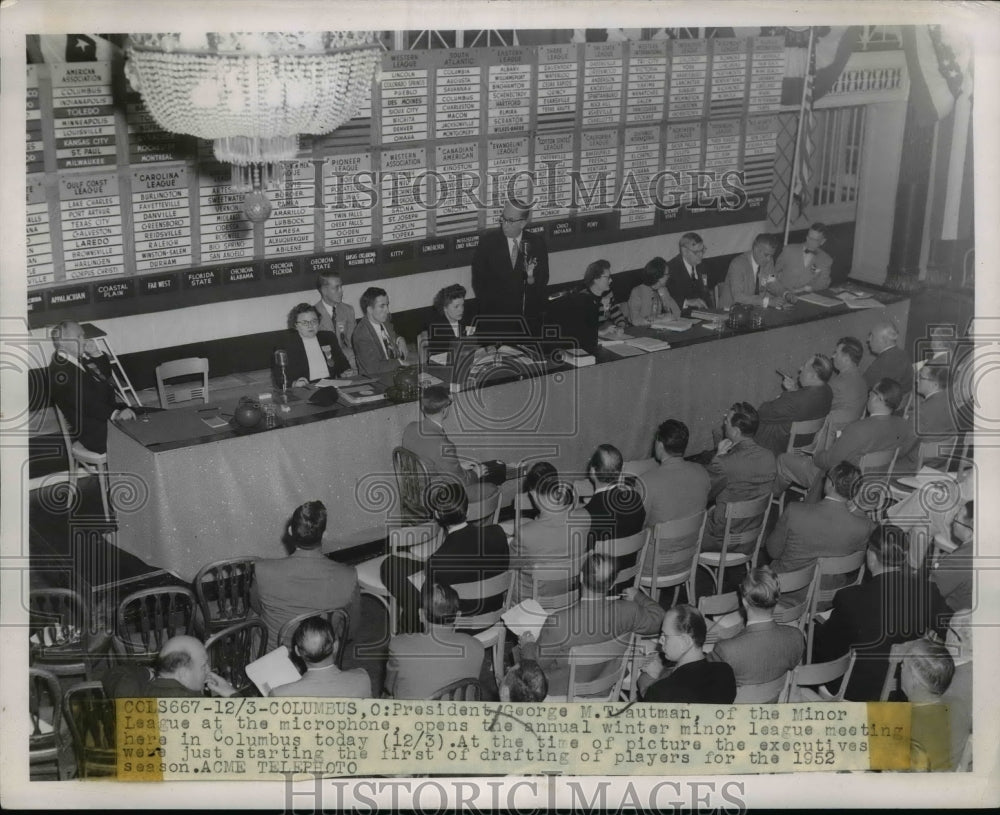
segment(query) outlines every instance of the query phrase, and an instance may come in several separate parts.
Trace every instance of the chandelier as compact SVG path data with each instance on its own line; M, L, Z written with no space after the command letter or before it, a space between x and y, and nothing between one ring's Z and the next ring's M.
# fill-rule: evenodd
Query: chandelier
M324 135L350 119L369 96L381 48L372 31L347 31L339 32L182 33L130 34L127 50L126 75L159 126L168 131L212 140L215 159L232 165L232 188L245 194L243 211L254 223L266 220L272 208L265 190L277 188L282 163L296 158L299 134Z

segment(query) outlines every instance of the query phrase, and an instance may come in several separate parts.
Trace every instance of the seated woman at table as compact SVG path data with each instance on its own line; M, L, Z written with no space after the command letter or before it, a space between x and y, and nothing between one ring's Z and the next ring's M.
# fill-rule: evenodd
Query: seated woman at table
M454 364L460 349L465 348L478 354L486 352L478 347L474 339L475 327L466 316L465 307L466 288L459 284L452 284L438 291L433 302L435 313L434 319L428 324L426 330L427 338L424 345L424 357L444 353L449 355L448 363Z
M320 316L313 306L306 303L300 303L291 310L288 316L289 334L281 348L287 353L286 376L292 386L299 387L321 379L355 375L341 349L334 333L318 330Z
M600 338L613 338L622 334L627 321L620 307L614 300L611 290L611 266L607 260L597 260L588 265L584 275L582 289L551 304L549 322L559 325L563 337L575 339L581 348L588 353L595 354Z
M629 314L631 323L636 326L646 326L662 315L677 318L681 317L681 309L666 289L667 277L667 262L661 257L655 257L646 264L643 270L641 283L632 289L628 303Z

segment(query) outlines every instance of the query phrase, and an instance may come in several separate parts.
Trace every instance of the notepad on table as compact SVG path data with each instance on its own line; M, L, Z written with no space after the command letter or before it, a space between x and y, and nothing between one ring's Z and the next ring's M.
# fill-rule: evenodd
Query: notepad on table
M634 347L647 352L668 349L671 347L669 343L660 339L649 337L637 337L628 341L628 344Z
M341 399L351 405L357 405L377 401L384 399L384 393L379 392L370 384L363 385L354 385L342 388L338 391Z
M621 357L628 357L642 355L647 352L642 349L625 342L609 345L608 350Z
M217 414L208 416L202 415L200 418L207 426L213 429L218 429L229 425L229 421Z
M536 639L549 615L535 599L527 599L507 610L502 616L502 620L509 631L520 637L527 633L531 633Z
M844 300L845 305L850 309L855 310L874 308L881 308L885 305L872 297L861 297L859 298L853 298Z
M813 292L798 295L799 300L823 307L831 307L841 305L842 301L836 298L829 297Z
M247 676L257 687L264 696L270 696L271 689L297 681L300 677L299 671L290 659L287 647L283 645L279 646L262 657L246 665L245 671Z
M697 319L678 317L680 318L671 318L659 319L652 322L650 327L655 329L679 332L686 331L699 323Z
M563 359L565 363L577 367L581 367L595 364L596 358L592 355L578 349L566 349L563 353Z

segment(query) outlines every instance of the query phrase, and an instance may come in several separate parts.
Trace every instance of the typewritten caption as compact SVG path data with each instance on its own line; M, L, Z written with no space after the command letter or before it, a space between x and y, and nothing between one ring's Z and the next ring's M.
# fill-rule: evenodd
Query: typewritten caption
M778 705L554 704L514 704L463 702L417 702L365 699L137 699L116 701L118 779L142 781L161 780L285 779L289 773L353 776L396 774L503 774L644 775L908 769L910 753L910 705L899 703L811 703Z

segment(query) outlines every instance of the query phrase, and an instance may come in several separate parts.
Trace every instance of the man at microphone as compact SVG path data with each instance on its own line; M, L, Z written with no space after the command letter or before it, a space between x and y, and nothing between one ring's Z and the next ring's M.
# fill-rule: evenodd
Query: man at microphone
M485 329L490 333L524 334L524 319L530 331L537 335L540 328L546 297L549 274L547 247L541 234L524 235L524 230L530 221L531 211L530 205L517 199L510 199L504 206L500 220L500 229L484 235L477 246L472 262L472 285L477 298L479 316L493 318Z

